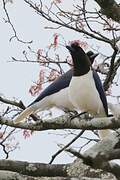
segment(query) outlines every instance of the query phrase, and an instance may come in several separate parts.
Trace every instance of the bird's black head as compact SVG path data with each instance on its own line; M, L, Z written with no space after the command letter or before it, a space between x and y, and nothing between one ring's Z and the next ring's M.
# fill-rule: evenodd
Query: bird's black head
M85 74L88 73L89 69L90 71L91 63L89 58L83 50L78 44L79 43L73 43L69 46L66 46L66 47L69 51L72 57L73 61L73 75L76 76L80 76Z

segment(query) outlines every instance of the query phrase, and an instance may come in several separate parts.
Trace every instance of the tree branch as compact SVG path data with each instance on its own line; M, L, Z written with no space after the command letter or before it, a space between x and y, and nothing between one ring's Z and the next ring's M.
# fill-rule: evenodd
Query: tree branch
M23 0L32 8L41 16L48 21L53 22L51 23L57 24L61 26L75 31L81 33L85 34L90 37L97 39L97 40L105 42L109 44L113 47L113 42L109 39L107 37L105 38L106 37L103 38L99 36L94 34L94 33L89 32L83 29L77 28L71 25L68 24L70 23L63 22L62 20L62 22L58 20L54 19L47 14L42 10L42 7L40 8L35 4L31 1L27 0Z
M19 38L15 29L12 23L7 10L6 7L6 1L5 0L1 0L3 1L3 8L7 18L7 20L5 20L5 23L9 23L12 29L14 34L10 39L9 41L10 41L14 38L18 39L16 40L22 43L28 43L26 44L30 43L29 44L33 42L34 41L27 41L29 42L24 41Z
M24 110L26 108L22 101L21 100L18 102L14 100L11 100L4 98L0 96L0 101L6 104L7 104L18 107ZM38 119L35 115L31 114L33 115L30 115L33 119L35 121L39 120Z
M78 160L73 163L64 165L65 164L59 165L50 165L38 163L32 163L17 161L7 160L0 160L0 169L6 169L4 170L0 170L0 178L6 180L19 180L23 179L38 180L74 180L72 179L79 180L90 180L91 178L94 180L103 180L105 175L105 179L107 180L111 180L109 179L115 180L114 176L111 175L111 174L104 172L101 170L95 170L86 165L80 160L78 162ZM36 165L39 170L38 174L34 174L36 170ZM54 177L56 176L51 177L52 173L58 174L59 176ZM13 171L18 171L21 169L23 171L19 172L15 172ZM58 172L58 169L60 173L62 170L62 172L61 176ZM23 173L25 174L29 174L27 175L23 175ZM9 170L9 171L7 170L8 168ZM57 170L56 171L56 172L53 171ZM40 176L37 175L39 174ZM26 169L27 167L27 171ZM51 174L48 174L49 173ZM65 176L62 176L63 175Z
M75 118L71 120L69 116L70 115L62 115L62 116L51 119L49 121L32 123L26 123L14 124L14 121L8 118L2 117L0 117L0 124L5 125L12 127L24 129L27 129L35 131L39 131L48 130L53 129L51 130L62 129L80 129L87 130L104 129L116 129L120 128L120 122L119 118L117 121L114 117L96 118L92 119L84 119L80 117L79 118Z
M57 156L67 148L79 138L84 132L84 130L82 130L78 135L74 137L71 141L62 148L59 150L53 155L52 154L52 158L50 162L49 163L49 164L53 164L52 163Z
M56 180L56 179L57 178L57 180L69 180L73 180L72 176L71 178L69 177L37 177L29 176L20 174L15 172L5 171L0 171L0 178L3 180ZM76 178L76 180L81 180L78 178Z
M106 92L107 90L110 86L111 85L114 78L116 74L117 70L115 67L115 64L114 64L117 53L117 49L115 49L112 56L111 61L111 62L110 66L109 71L103 85ZM119 67L118 65L117 67Z
M61 176L66 177L67 175L66 168L65 164L57 165L59 164L52 165L40 163L29 163L25 161L20 161L4 160L0 160L0 170L5 170L19 173L25 175L33 176L37 177L46 176L50 177Z
M94 145L90 148L85 151L85 153L81 154L72 149L67 149L67 151L71 153L75 156L83 160L85 164L90 165L92 168L97 169L101 169L105 171L113 173L119 180L120 174L120 166L117 164L110 161L111 160L119 159L120 157L120 129L118 129L118 130L109 136L108 136L101 141L100 141Z

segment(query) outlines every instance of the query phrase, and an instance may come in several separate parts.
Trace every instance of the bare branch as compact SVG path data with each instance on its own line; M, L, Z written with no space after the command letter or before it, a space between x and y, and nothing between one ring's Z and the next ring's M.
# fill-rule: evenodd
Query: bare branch
M14 38L18 39L16 40L18 41L25 44L26 42L28 44L29 42L29 44L33 42L34 41L31 41L27 42L20 39L19 38L15 29L12 23L7 10L6 8L6 4L5 0L1 0L3 1L3 8L5 12L7 18L8 19L4 21L7 23L9 23L12 29L14 34L10 39L9 41L10 41Z
M24 110L26 108L22 101L21 100L18 102L14 100L9 100L0 96L0 101L6 104L7 104L18 107ZM35 122L36 121L39 119L35 116L35 115L31 115L31 116Z
M51 160L49 164L53 164L52 163L57 156L67 148L79 138L84 132L84 130L82 130L78 135L74 137L71 141L58 151L53 155Z
M35 4L31 1L27 0L23 0L29 5L30 5L30 7L34 9L37 13L45 19L55 24L57 24L61 26L75 31L80 33L88 35L90 37L97 39L97 40L105 42L111 45L112 46L113 46L113 42L109 39L106 37L107 38L103 38L98 35L98 36L93 33L91 33L83 29L77 28L71 25L69 25L69 23L64 22L66 21L62 22L58 20L53 19L50 15L49 17L49 14L46 14L42 9L42 7L40 8Z
M0 145L1 145L6 156L6 160L7 158L8 160L9 154L10 151L5 150L7 149L4 143L13 133L15 131L15 127L14 129L10 131L7 135L0 143Z
M103 84L105 91L111 86L109 85L111 85L114 78L116 74L116 70L117 70L115 67L114 63L117 53L117 49L115 49L112 56L111 61L111 62L110 66L109 71L106 78L104 82L104 86Z

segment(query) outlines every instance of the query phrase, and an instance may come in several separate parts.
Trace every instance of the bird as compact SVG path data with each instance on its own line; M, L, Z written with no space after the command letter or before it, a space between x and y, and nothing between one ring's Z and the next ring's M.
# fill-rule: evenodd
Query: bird
M69 85L68 92L68 96L70 100L74 107L75 107L82 112L86 112L94 116L95 117L104 117L108 116L108 106L107 101L104 90L102 84L102 83L96 71L92 69L91 63L88 57L83 50L78 44L79 43L74 43L65 47L69 50L69 51L72 57L73 63L73 74ZM100 139L102 139L108 135L110 134L110 130L101 130L97 133L99 133Z
M14 121L15 124L19 123L22 121L28 116L32 114L38 110L40 111L47 110L53 107L57 107L60 109L64 110L68 109L72 111L76 109L75 108L69 100L68 95L68 89L73 73L73 68L72 68L65 73L59 77L51 84L44 90L41 93L24 111L22 111ZM91 51L89 51L86 53L89 58L92 64L94 61L94 60L98 54L99 53L94 53Z

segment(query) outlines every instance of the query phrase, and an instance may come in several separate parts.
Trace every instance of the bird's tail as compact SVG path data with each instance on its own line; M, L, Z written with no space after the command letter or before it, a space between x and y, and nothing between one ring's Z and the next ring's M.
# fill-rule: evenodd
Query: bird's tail
M25 118L35 112L36 110L34 107L30 106L28 107L15 119L14 123L17 124L24 120Z

